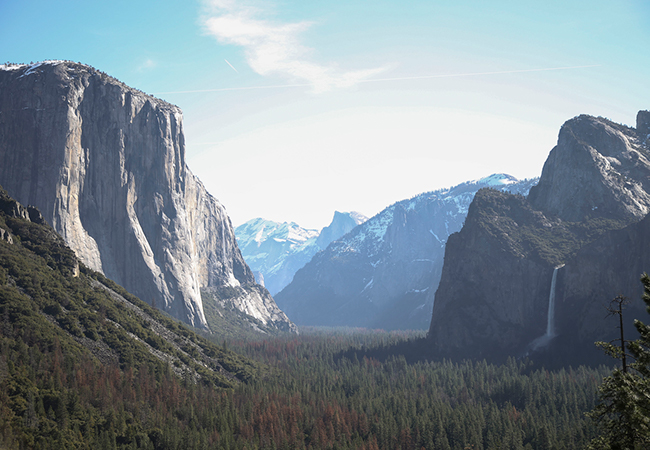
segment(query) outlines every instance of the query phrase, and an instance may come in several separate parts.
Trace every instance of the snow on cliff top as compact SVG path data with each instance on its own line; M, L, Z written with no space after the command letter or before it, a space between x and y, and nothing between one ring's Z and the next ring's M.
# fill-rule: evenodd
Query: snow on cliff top
M319 233L317 230L305 229L293 222L290 223L286 222L281 223L270 221L260 218L255 218L235 228L235 233L236 237L241 246L244 246L251 242L255 242L259 245L263 242L269 239L273 239L278 242L286 240L296 243L301 243L315 238Z
M68 62L70 61L58 60L47 60L45 61L30 64L20 63L8 63L0 65L0 70L4 70L9 71L18 70L29 66L29 71L33 70L42 65L57 65Z
M470 183L480 184L484 184L488 186L500 186L514 184L521 180L507 174L492 174L492 175L482 178L478 180L471 181Z

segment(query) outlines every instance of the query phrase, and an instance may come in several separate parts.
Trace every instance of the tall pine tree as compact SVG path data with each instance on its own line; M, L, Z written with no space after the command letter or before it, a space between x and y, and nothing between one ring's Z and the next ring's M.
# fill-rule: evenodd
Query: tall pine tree
M605 378L599 389L600 402L590 414L598 423L602 431L601 436L591 442L590 449L634 450L650 448L650 326L636 319L634 323L640 337L632 341L624 341L621 319L621 346L600 342L598 343L608 354L621 360L622 366L614 370L610 376ZM644 288L643 300L650 315L650 277L645 273L641 278ZM617 310L609 310L622 317L622 301ZM628 366L626 363L628 356L633 360Z

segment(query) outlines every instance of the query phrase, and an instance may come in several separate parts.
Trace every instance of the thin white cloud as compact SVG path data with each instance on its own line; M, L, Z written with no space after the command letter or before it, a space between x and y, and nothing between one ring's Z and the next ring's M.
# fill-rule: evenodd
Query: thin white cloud
M383 71L383 67L356 71L341 71L333 64L325 65L309 60L310 49L301 43L300 35L311 26L312 22L284 23L277 23L257 18L264 14L264 10L233 0L211 0L207 2L208 12L202 21L206 31L221 43L244 47L247 62L254 71L263 76L274 74L288 75L295 80L300 80L313 87L317 93L337 88L349 87Z
M141 72L146 70L155 68L158 64L153 60L149 58L147 58L138 66L137 71Z

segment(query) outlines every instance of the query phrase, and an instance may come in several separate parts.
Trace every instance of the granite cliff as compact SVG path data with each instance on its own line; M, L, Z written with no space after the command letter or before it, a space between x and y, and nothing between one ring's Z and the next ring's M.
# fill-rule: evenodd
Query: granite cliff
M284 329L294 328L266 291L257 285L236 244L233 229L224 207L210 195L186 165L182 117L180 108L129 87L109 76L88 66L70 62L50 61L36 64L0 66L0 183L21 203L38 206L46 219L88 267L101 272L147 302L192 325L207 327L201 296L201 289L230 287L227 300L266 325Z
M489 190L480 190L471 204L465 224L460 232L451 235L447 244L440 284L436 293L428 339L434 354L441 356L497 359L540 352L564 364L595 361L600 354L593 344L595 340L609 340L615 338L616 326L604 309L616 295L623 294L633 301L627 318L642 317L640 274L650 270L650 257L647 252L650 230L647 214L650 209L650 152L648 148L648 113L639 112L635 129L600 118L580 116L566 122L560 131L558 141L545 163L540 180L527 197ZM535 344L542 335L547 337L542 347ZM551 285L555 296L551 308ZM551 283L557 267L556 284ZM553 324L553 332L549 335L549 323Z

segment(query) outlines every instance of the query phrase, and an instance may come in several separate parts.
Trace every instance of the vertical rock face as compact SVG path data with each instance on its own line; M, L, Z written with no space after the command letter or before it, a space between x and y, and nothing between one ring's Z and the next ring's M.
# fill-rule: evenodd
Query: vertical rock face
M611 339L616 325L604 319L606 313L604 308L619 292L633 299L632 317L642 317L640 276L643 271L650 271L647 243L650 239L647 214L650 209L650 155L643 129L647 115L642 112L638 116L637 129L622 126L601 118L580 116L565 123L560 132L557 146L551 151L538 184L530 190L528 198L484 189L475 196L462 231L449 237L439 289L436 293L428 339L435 354L452 357L495 358L523 355L532 351L530 343L546 333L552 275L555 267L559 267L555 292L555 336L543 350L566 363L576 363L576 358L599 354L592 342Z
M34 65L2 66L0 73L0 183L20 202L37 206L85 264L113 279L144 300L195 326L207 327L200 292L202 288L229 286L240 295L268 296L263 289L258 293L253 276L237 248L232 227L224 207L210 195L186 166L181 112L179 108L145 94L85 65L66 62L47 62ZM278 317L282 314L272 300L259 298L259 304L268 303L273 311L265 311L262 315Z
M349 232L357 226L368 220L367 217L357 212L343 212L335 211L332 221L329 225L321 230L316 240L316 245L319 250L324 250L332 242L340 238Z

